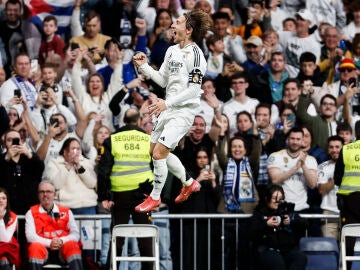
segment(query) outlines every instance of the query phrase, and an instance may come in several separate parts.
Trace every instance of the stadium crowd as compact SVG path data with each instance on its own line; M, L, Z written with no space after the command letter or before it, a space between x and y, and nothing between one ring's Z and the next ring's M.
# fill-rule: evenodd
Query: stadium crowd
M309 235L339 238L340 225L360 221L359 208L353 220L346 211L348 194L340 191L344 202L338 207L338 192L347 162L342 147L360 139L360 0L256 0L240 1L218 0L75 0L69 26L58 33L58 17L48 14L42 18L41 25L30 20L29 8L20 0L0 0L0 134L1 138L0 177L0 269L8 269L14 263L20 270L17 241L13 237L17 221L16 215L26 215L26 222L19 221L18 234L22 258L30 257L24 267L38 270L40 256L30 248L26 251L26 241L40 243L51 250L67 249L61 253L64 259L76 260L71 269L82 269L77 245L79 231L74 227L72 214L110 213L112 208L126 212L126 218L122 214L117 219L126 224L131 216L134 222L150 223L149 214L135 214L133 207L144 199L143 193L150 194L152 178L150 168L142 180L137 178L130 188L108 184L115 174L121 175L114 150L110 146L142 135L131 133L116 137L115 133L132 130L150 134L156 124L156 116L149 114L149 107L156 99L166 99L166 90L143 74L132 60L139 51L146 54L150 66L157 70L167 61L165 53L173 44L176 19L194 9L200 9L209 14L212 23L211 28L199 45L207 61L207 68L201 83L201 102L192 127L173 152L183 163L189 175L200 183L202 189L181 203L174 203L182 184L169 172L157 213L222 213L254 213L252 220L226 221L225 269L275 269L304 269L306 260L295 246L307 230ZM184 240L183 269L193 269L195 236L198 247L196 269L219 268L220 222L209 233L206 223L199 222L195 232L194 224L185 222L183 230L189 236ZM163 269L179 269L179 222L173 219L161 232ZM37 226L35 217L46 213L57 221L60 212L68 215L69 232L65 230L58 241L42 232L41 239L48 238L54 241L40 240L33 235ZM100 257L92 259L108 270L108 258L110 222L103 220L103 246ZM345 212L341 220L322 224L320 220L303 221L298 214L307 213L339 214ZM211 260L207 260L206 238L212 233ZM131 202L131 209L118 209L125 199ZM253 261L254 254L260 254L261 261ZM151 161L145 154L139 161ZM146 247L139 245L140 253L146 252ZM272 252L283 255L284 260L275 256ZM115 160L109 161L109 155L114 154ZM2 242L10 244L2 249ZM129 147L127 151L140 150Z

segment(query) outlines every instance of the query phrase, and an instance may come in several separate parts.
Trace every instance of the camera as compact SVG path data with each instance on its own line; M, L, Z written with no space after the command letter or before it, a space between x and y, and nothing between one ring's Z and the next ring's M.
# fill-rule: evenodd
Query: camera
M284 200L281 200L277 202L279 203L278 207L278 211L277 209L278 214L281 218L281 220L283 220L285 215L289 215L294 212L295 204L293 203L288 202Z

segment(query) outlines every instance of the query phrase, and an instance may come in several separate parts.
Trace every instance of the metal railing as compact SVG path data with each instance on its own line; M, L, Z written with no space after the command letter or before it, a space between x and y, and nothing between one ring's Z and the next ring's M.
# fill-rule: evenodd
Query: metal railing
M225 270L225 260L226 256L225 252L226 238L226 225L228 220L234 221L235 231L235 237L236 251L238 247L238 227L239 221L251 218L252 214L163 214L153 213L152 217L155 221L158 219L164 219L172 222L178 220L180 244L179 242L179 254L172 254L178 256L180 265L179 266L180 270L184 269L184 237L188 237L184 233L184 223L193 220L194 253L193 269L197 269L197 255L198 251L197 249L198 243L196 242L199 225L199 222L206 220L207 241L207 268L202 269L200 270L211 269L211 255L212 243L215 243L212 237L212 232L214 228L214 221L216 221L218 226L220 224L220 229L221 252L221 269ZM96 224L96 220L110 219L112 215L100 214L95 215L75 215L75 219L79 221L80 233L81 231L82 222L92 220L94 223L94 234L92 239L96 258L98 250L96 248L97 243L100 239L101 235L98 235L99 231ZM300 217L307 219L317 219L322 220L326 225L330 220L338 222L339 220L339 215L309 214L300 214ZM243 269L236 262L236 269ZM18 216L19 220L24 219L24 216ZM201 228L204 228L204 222L201 223Z

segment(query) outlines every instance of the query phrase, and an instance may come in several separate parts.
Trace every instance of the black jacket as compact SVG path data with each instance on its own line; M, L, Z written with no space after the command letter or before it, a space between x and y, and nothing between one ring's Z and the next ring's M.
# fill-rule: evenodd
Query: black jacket
M6 162L5 158L5 154L2 154L0 158L0 170L1 174L0 179L0 186L5 188L9 194L10 207L16 214L23 215L28 211L30 207L38 203L37 189L44 169L44 163L34 152L31 160L24 155L21 155L18 164L11 160Z
M253 216L251 219L251 237L256 248L273 248L282 251L288 250L292 248L298 244L295 235L293 231L300 222L296 215L295 218L291 220L290 225L286 226L282 224L279 227L275 228L267 226L267 219L275 216L279 216L279 212L270 208L266 206L261 207L257 207L254 212Z

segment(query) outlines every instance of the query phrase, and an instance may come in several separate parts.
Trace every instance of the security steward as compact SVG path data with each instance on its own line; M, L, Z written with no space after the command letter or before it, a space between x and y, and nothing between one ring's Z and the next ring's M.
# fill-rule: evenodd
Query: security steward
M337 201L341 219L341 226L354 223L360 223L360 121L357 121L355 127L355 135L357 140L355 142L344 145L340 153L337 161L335 167L334 175L335 185L339 186L337 197ZM351 256L353 254L353 250L355 239L350 239L347 242L346 253Z
M338 195L338 206L340 210L342 226L346 224L356 223L360 223L360 122L357 122L355 126L355 135L357 139L356 141L343 146L335 166L334 176L335 184L339 186Z
M130 108L125 112L124 119L125 126L121 127L104 142L104 153L99 161L98 170L98 198L104 208L111 210L112 216L112 226L119 224L128 224L131 214L134 224L151 224L151 219L149 214L135 212L135 206L143 202L144 198L144 193L149 193L152 188L153 174L150 166L151 158L149 153L150 147L150 135L140 128L140 114L138 110L134 108ZM141 256L152 256L152 247L150 238L139 238L138 241ZM152 262L142 262L142 269L153 269ZM117 248L117 254L121 254L121 248L124 241L117 241L119 244ZM110 257L108 255L108 263Z

